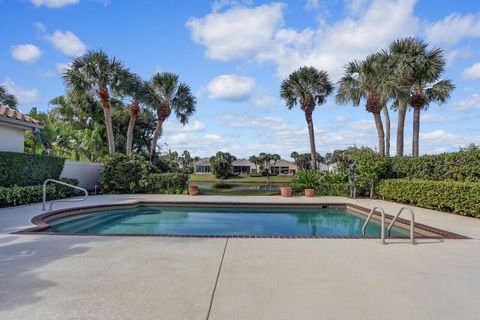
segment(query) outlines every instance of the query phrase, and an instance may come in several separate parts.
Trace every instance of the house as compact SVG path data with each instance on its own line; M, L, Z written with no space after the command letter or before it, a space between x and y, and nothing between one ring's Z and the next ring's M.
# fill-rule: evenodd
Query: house
M294 175L297 171L297 166L292 162L285 160L279 160L275 162L272 160L270 169L271 173L275 173L281 175ZM257 166L252 162L246 159L237 159L232 163L233 171L234 173L243 174L257 173ZM194 163L194 174L209 174L212 172L210 163L208 158L203 158ZM262 166L258 166L258 170L263 170Z
M6 151L24 153L24 146L25 130L38 130L43 128L41 122L16 110L5 105L0 105L0 151Z

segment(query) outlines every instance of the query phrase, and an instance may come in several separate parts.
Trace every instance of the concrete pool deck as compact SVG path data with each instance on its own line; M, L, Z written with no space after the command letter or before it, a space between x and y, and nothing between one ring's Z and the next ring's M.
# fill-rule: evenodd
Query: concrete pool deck
M471 240L448 240L424 239L414 247L405 240L396 240L383 247L378 240L288 239L206 239L186 238L62 236L10 234L32 226L30 219L42 212L40 203L27 206L0 209L0 319L275 319L478 319L480 290L480 220L418 208L414 208L417 222L467 236ZM77 207L95 204L126 203L134 201L212 201L327 203L349 202L368 208L381 204L389 214L394 214L400 205L383 201L363 199L353 200L334 197L304 198L200 196L194 198L185 196L138 195L92 196L85 202L55 204L54 209Z

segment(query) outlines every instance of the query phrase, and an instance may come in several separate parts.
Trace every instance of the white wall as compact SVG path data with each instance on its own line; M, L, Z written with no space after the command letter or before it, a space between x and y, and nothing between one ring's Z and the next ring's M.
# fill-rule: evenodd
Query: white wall
M24 136L25 132L24 129L17 128L4 125L0 123L0 151L6 151L24 153Z
M100 186L100 170L103 166L103 164L99 163L80 162L74 161L66 160L63 170L60 177L65 178L76 178L79 182L79 186L88 190L93 190L95 187L95 185Z

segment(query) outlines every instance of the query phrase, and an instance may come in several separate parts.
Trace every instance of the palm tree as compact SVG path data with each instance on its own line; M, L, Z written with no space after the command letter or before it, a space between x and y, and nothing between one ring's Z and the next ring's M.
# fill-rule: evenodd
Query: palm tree
M423 59L428 45L421 40L411 37L394 40L389 46L389 51L391 58L396 66L396 72L398 81L406 84L408 90L413 84L413 74L417 68L423 64ZM404 152L404 132L406 113L409 102L408 93L403 98L397 99L394 105L398 112L396 151L396 156L403 156Z
M385 134L381 117L381 112L386 106L387 100L395 94L396 84L393 80L393 76L387 67L388 59L384 54L374 54L369 56L362 62L353 61L348 63L345 68L345 73L339 82L340 86L337 93L336 98L337 103L344 104L352 102L354 106L358 106L364 98L366 111L373 114L377 131L379 154L385 156Z
M298 104L304 113L308 128L309 135L312 167L316 169L316 152L314 130L312 115L317 105L321 105L326 101L326 97L333 91L333 85L329 80L327 72L313 67L302 67L289 75L288 79L283 80L281 85L280 96L285 102L288 109L291 109Z
M192 95L190 87L186 84L179 81L179 76L175 74L167 72L163 72L161 73L156 73L149 83L148 103L157 112L157 124L153 135L150 155L150 159L153 160L156 152L157 143L160 136L161 136L163 124L173 111L175 115L184 126L188 122L189 118L196 110L196 98Z
M82 94L89 92L99 97L103 110L107 135L109 154L115 153L115 147L110 106L110 93L116 89L120 84L120 80L125 68L122 64L114 58L110 59L104 51L89 51L84 55L73 59L70 67L65 70L62 75L65 83L71 90L77 93Z
M133 138L133 132L135 125L136 120L138 116L140 109L140 104L145 101L145 97L147 92L146 88L147 84L137 75L125 70L124 75L122 78L122 85L119 89L121 95L130 97L129 110L130 108L130 117L127 130L126 141L126 152L127 154L132 152Z
M0 85L0 104L3 104L8 106L11 108L16 109L18 104L17 98L12 94L10 94L6 88L2 85Z
M390 46L390 52L397 66L396 72L400 80L406 82L406 93L403 98L398 100L399 118L399 131L397 134L397 155L403 155L403 130L405 118L405 112L408 105L412 106L413 112L413 125L412 156L419 156L419 146L420 116L421 110L426 109L430 103L435 103L443 104L450 98L450 94L456 88L450 80L441 80L441 76L444 70L445 64L445 58L442 50L438 48L428 49L428 44L421 40L414 38L405 38L393 42Z

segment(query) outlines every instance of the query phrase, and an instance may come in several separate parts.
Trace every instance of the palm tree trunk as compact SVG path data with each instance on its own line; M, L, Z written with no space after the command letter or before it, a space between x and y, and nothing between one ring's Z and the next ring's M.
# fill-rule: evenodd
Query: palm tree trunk
M106 127L108 144L109 154L114 154L115 152L115 147L113 129L111 115L109 96L108 89L106 88L99 88L98 90L98 94L100 98L103 110L104 116L105 125Z
M132 152L133 138L133 131L138 113L138 103L134 102L130 107L131 115L128 126L127 131L126 152L128 154Z
M417 157L418 157L419 153L419 142L420 122L420 113L421 109L419 108L414 108L413 119L413 129L412 150L412 156Z
M404 152L404 131L407 106L406 102L399 100L398 115L397 135L396 154L398 156L403 156Z
M385 144L385 151L387 156L390 156L390 147L391 129L391 125L390 121L389 112L387 107L386 104L383 108L383 112L385 119Z
M317 169L316 164L316 150L315 143L314 128L313 124L312 113L311 112L307 112L306 111L305 116L307 123L309 135L311 154L311 167L312 171Z
M377 129L378 140L379 148L379 154L383 156L385 155L385 136L382 121L380 112L375 112L374 114L373 112L376 127Z
M152 140L150 156L150 161L154 161L153 160L155 156L157 144L159 137L161 136L163 123L164 123L165 119L161 118L159 118L153 135Z

